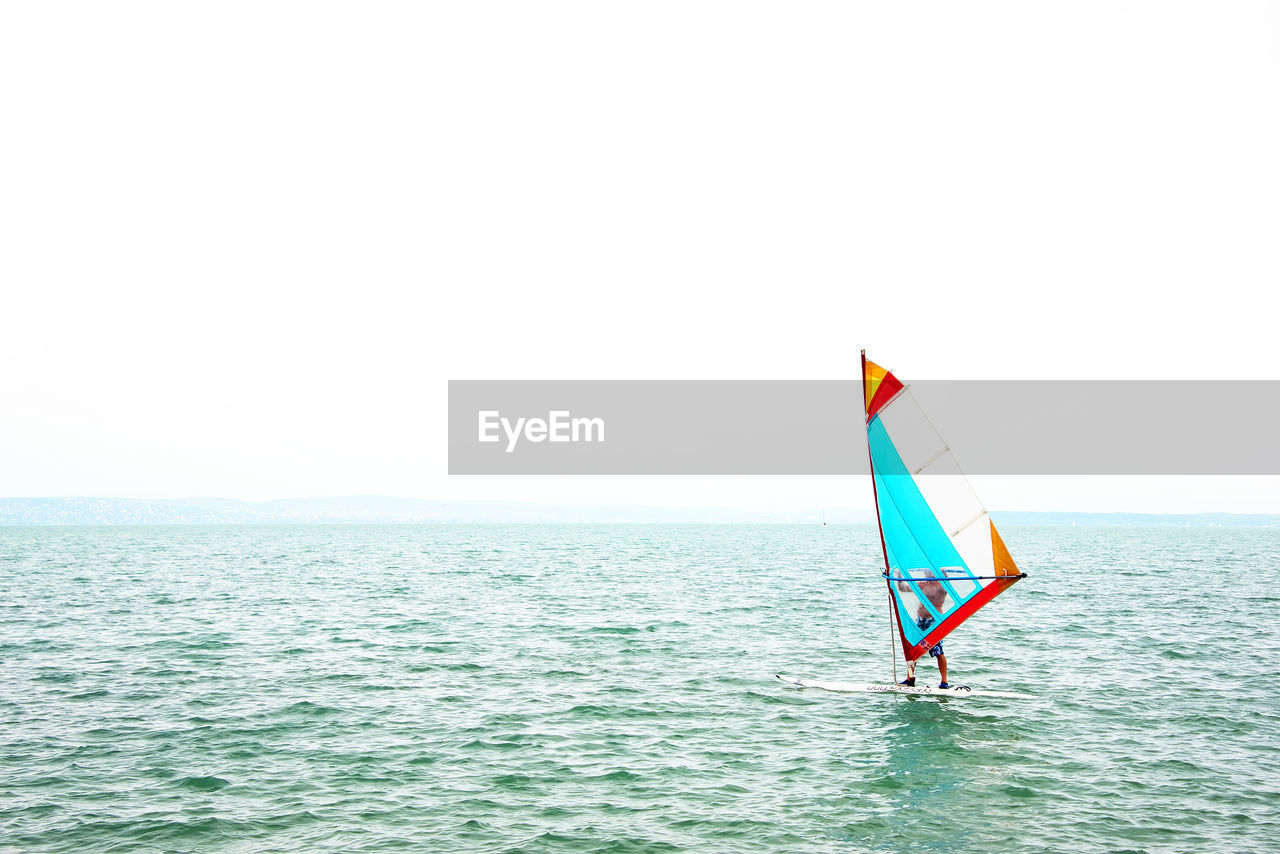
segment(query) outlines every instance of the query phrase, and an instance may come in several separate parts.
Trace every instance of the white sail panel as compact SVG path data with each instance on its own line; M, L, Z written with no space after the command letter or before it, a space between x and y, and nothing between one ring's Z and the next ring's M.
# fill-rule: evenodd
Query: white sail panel
M909 391L904 390L878 412L878 416L890 438L897 453L908 472L912 474L922 473L948 452L946 443L933 427Z
M991 575L992 549L988 517L985 509L964 477L956 470L954 474L941 474L915 477L916 484L944 531L974 575Z

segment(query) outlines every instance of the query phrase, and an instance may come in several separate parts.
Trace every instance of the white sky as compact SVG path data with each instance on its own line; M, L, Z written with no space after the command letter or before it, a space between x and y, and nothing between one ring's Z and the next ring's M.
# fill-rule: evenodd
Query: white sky
M857 378L859 347L905 378L1280 378L1274 295L1280 271L1280 14L1274 4L443 3L28 3L0 6L0 495L231 496L246 498L354 494L759 507L869 506L869 487L855 478L447 478L445 437L446 380L488 378ZM975 482L989 507L1031 509L1280 511L1278 478L980 478Z

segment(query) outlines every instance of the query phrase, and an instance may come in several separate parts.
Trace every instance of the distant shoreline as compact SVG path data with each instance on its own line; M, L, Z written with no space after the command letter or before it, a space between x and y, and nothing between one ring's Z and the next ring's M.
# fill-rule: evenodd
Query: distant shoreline
M67 526L323 524L766 524L821 525L824 517L830 525L875 524L871 511L854 508L824 508L766 512L716 508L670 508L636 505L581 506L497 501L444 501L374 496L285 499L256 502L219 498L166 499L136 499L84 497L0 498L0 527ZM1280 514L1245 514L1223 513L1170 514L1015 511L992 510L992 518L999 525L1187 527L1280 527Z

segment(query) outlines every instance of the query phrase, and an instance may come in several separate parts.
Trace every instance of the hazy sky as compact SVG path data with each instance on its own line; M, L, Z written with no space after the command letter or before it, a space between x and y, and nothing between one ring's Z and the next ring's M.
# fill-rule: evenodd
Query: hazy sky
M1280 15L1275 4L452 3L26 3L0 6L0 495L233 496L245 498L353 494L761 506L867 506L869 488L856 478L447 478L444 434L448 378L857 378L858 348L909 378L1280 378L1274 295L1280 272ZM988 506L1012 509L1280 510L1278 479L983 479L975 481Z

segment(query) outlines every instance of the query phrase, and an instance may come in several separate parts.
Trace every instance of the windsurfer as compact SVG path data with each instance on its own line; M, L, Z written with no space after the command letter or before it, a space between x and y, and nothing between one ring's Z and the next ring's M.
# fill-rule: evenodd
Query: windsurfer
M915 581L916 588L926 597L936 610L943 611L947 595L946 589L937 579L924 579ZM929 649L929 655L936 658L940 673L940 688L950 688L947 678L947 665L942 640ZM919 629L926 631L934 622L934 616L922 601L916 611L916 623ZM907 678L898 684L911 687L915 685L914 671L917 661L913 660L908 663ZM899 590L905 592L914 592L911 583L905 580L898 580L897 585Z

